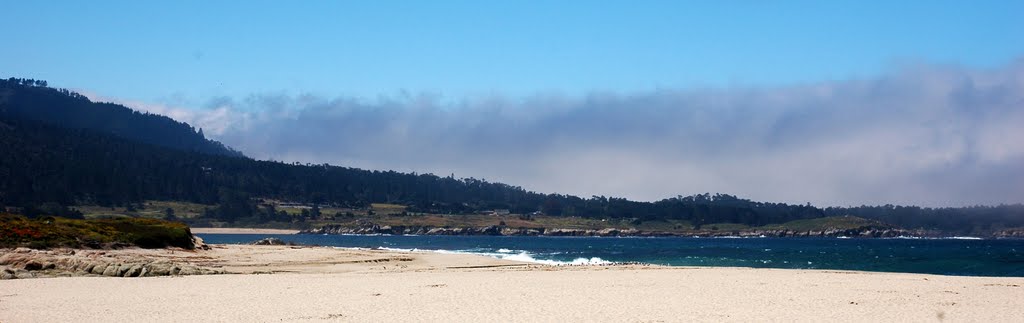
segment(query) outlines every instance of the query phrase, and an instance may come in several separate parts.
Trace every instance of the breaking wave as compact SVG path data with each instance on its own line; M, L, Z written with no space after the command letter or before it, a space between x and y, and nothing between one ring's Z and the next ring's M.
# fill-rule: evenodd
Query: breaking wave
M546 259L538 259L526 252L521 252L517 254L498 257L500 259L518 261L535 263L558 266L567 265L603 265L614 264L614 262L604 260L598 257L585 258L583 257L577 258L571 261L562 261Z
M387 247L379 247L376 249L403 252L430 252L446 254L466 254L486 256L499 259L533 263L556 266L572 266L595 265L605 265L616 264L616 262L608 261L598 257L579 257L569 261L539 258L535 255L526 251L501 248L491 252L483 250L450 250L438 249L440 250L395 248Z

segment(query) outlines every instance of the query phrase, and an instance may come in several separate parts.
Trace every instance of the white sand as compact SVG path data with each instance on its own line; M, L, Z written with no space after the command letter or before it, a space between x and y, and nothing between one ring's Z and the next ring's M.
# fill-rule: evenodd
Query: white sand
M232 272L274 271L279 273L140 278L66 277L0 281L0 322L166 322L201 321L253 322L342 321L643 321L647 322L666 321L907 321L924 322L953 321L1024 322L1024 278L996 278L806 270L621 266L607 267L563 267L531 266L477 256L313 248L218 246L214 250L195 253L193 257Z

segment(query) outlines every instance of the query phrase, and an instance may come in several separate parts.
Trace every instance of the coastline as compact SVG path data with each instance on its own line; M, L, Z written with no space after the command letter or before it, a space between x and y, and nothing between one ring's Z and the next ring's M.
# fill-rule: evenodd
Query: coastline
M194 234L296 234L300 233L300 230L284 229L272 229L250 228L214 228L192 227L190 231Z
M226 245L211 245L211 250L118 250L111 253L136 253L194 263L203 268L217 268L227 274L132 278L96 277L70 277L0 280L0 322L87 321L275 321L298 322L326 320L341 321L415 320L428 321L762 321L766 320L809 321L1024 321L1019 299L1024 299L1024 277L976 277L823 270L761 269L726 267L672 267L627 265L605 266L545 266L472 255L315 247Z

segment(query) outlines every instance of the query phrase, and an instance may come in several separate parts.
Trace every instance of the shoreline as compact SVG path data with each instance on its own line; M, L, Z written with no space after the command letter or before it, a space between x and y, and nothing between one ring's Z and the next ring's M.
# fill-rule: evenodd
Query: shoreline
M273 229L251 228L217 228L191 227L190 229L193 234L281 234L285 235L294 234L299 234L301 230L285 229Z

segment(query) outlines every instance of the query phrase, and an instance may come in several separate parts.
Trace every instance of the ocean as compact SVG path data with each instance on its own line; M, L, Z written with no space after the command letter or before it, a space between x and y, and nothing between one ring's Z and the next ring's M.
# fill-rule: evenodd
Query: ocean
M397 236L375 235L278 235L256 234L197 234L208 243L223 244L247 243L263 238L272 237L301 244L353 248L373 248L427 251L445 253L470 253L505 259L556 265L579 265L633 262L675 266L713 266L802 269L827 269L979 276L1024 276L1024 240L1001 239L997 240L965 238L922 239L762 238L692 238L670 237L646 238L619 237L551 237L511 236Z

